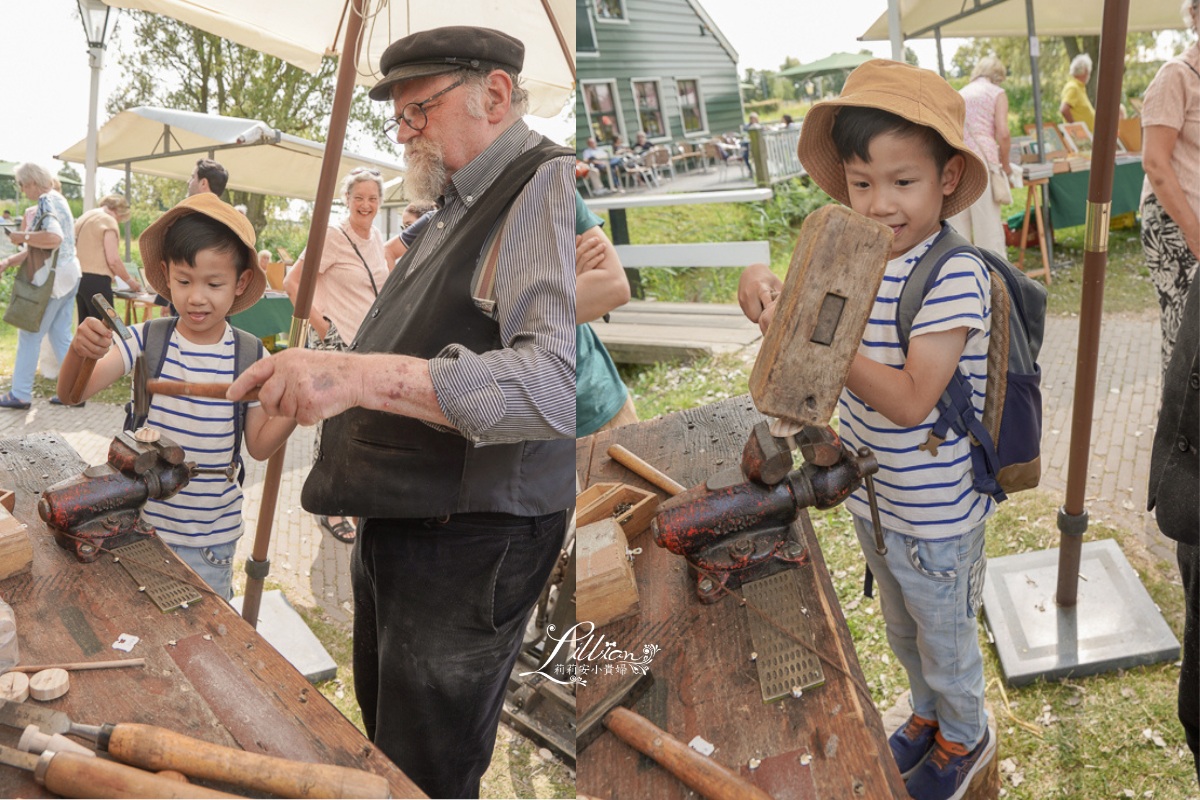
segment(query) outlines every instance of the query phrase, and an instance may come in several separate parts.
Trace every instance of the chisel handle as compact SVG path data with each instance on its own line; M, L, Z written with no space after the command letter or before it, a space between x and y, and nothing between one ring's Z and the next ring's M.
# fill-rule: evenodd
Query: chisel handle
M613 444L606 450L609 456L647 481L673 496L685 492L686 488L650 464L621 445Z
M604 726L627 744L655 761L700 795L711 800L771 800L771 796L751 783L710 758L695 751L638 714L622 706L612 710L603 720Z
M224 399L232 383L199 383L164 380L149 380L146 384L147 391L151 395L184 396ZM258 388L253 388L242 397L242 402L252 402L258 400Z
M175 770L191 778L210 780L290 798L390 798L390 786L384 777L348 767L300 762L239 750L199 740L158 727L133 723L120 723L103 727L97 746L121 762L150 770Z
M59 796L71 798L235 798L239 796L219 792L195 785L152 774L125 764L68 752L60 752L53 755L44 770L39 766L35 774L39 783Z

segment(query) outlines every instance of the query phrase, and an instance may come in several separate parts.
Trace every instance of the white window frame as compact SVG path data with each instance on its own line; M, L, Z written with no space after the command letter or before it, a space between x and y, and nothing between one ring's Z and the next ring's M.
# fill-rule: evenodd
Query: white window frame
M602 17L595 11L596 0L588 0L589 4L589 9L597 22L605 24L617 24L628 25L630 22L626 0L614 0L621 6L622 18L612 18Z
M587 19L595 49L590 51L577 49L576 58L596 58L600 57L600 51L598 39L596 33L595 18L595 8L593 0L588 0L587 7Z
M662 119L664 130L664 135L657 137L646 136L649 142L664 143L672 141L670 119L666 106L661 77L651 77L634 77L630 79L630 85L638 127L629 138L630 147L636 140L636 133L641 130L641 116L636 83L656 83L659 105L658 111Z
M675 84L676 100L679 111L681 129L685 138L707 137L710 135L705 102L701 79L697 76L678 76L674 78ZM689 132L685 129L681 95L678 84L682 81L693 81L696 86L696 93L701 123L701 127L698 131Z
M580 81L584 111L587 117L589 135L593 135L594 129L592 122L592 110L588 107L587 96L585 85L607 84L610 89L617 121L617 132L627 143L631 141L632 137L628 135L622 110L621 102L616 79L593 79Z

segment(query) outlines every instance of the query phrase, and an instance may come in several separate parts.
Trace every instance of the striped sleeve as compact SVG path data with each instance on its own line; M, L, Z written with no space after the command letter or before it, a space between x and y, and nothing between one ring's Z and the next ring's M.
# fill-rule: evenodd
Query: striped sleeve
M442 412L463 435L479 444L575 437L575 361L574 188L568 178L570 159L557 158L541 166L511 207L498 256L495 280L496 310L503 348L479 354L453 344L429 362L430 373Z

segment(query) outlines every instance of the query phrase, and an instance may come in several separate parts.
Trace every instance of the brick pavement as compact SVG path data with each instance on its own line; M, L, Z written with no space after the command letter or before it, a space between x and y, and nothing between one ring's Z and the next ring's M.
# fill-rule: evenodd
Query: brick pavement
M1153 556L1173 562L1173 546L1158 532L1152 514L1145 512L1148 469L1159 395L1159 326L1157 312L1106 317L1103 326L1092 431L1093 445L1085 498L1090 520L1137 532ZM351 621L349 574L350 547L325 534L299 505L300 491L311 462L313 429L299 428L288 443L272 535L270 580L281 584L292 603L321 607L334 622L345 625ZM1049 317L1040 361L1044 374L1043 488L1062 497L1065 493L1078 331L1078 317ZM63 435L89 464L103 462L111 437L123 420L123 408L92 402L80 410L51 406L46 399L38 399L27 413L0 409L0 438L53 429ZM250 554L262 493L265 463L247 461L245 514L247 534L238 545L239 564Z

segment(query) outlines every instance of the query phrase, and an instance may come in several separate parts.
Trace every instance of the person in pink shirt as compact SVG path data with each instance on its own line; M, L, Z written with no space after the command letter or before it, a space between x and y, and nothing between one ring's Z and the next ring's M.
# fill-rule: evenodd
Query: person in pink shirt
M354 339L359 327L387 278L396 260L404 252L391 243L385 244L382 234L374 224L380 206L383 184L380 172L369 168L355 168L343 180L342 195L348 212L345 219L328 227L310 310L310 348L329 350L344 350ZM319 516L318 523L340 541L352 543L356 535L354 523L348 518ZM284 289L295 304L306 253L302 253L284 279ZM314 457L320 454L321 429L318 425Z

